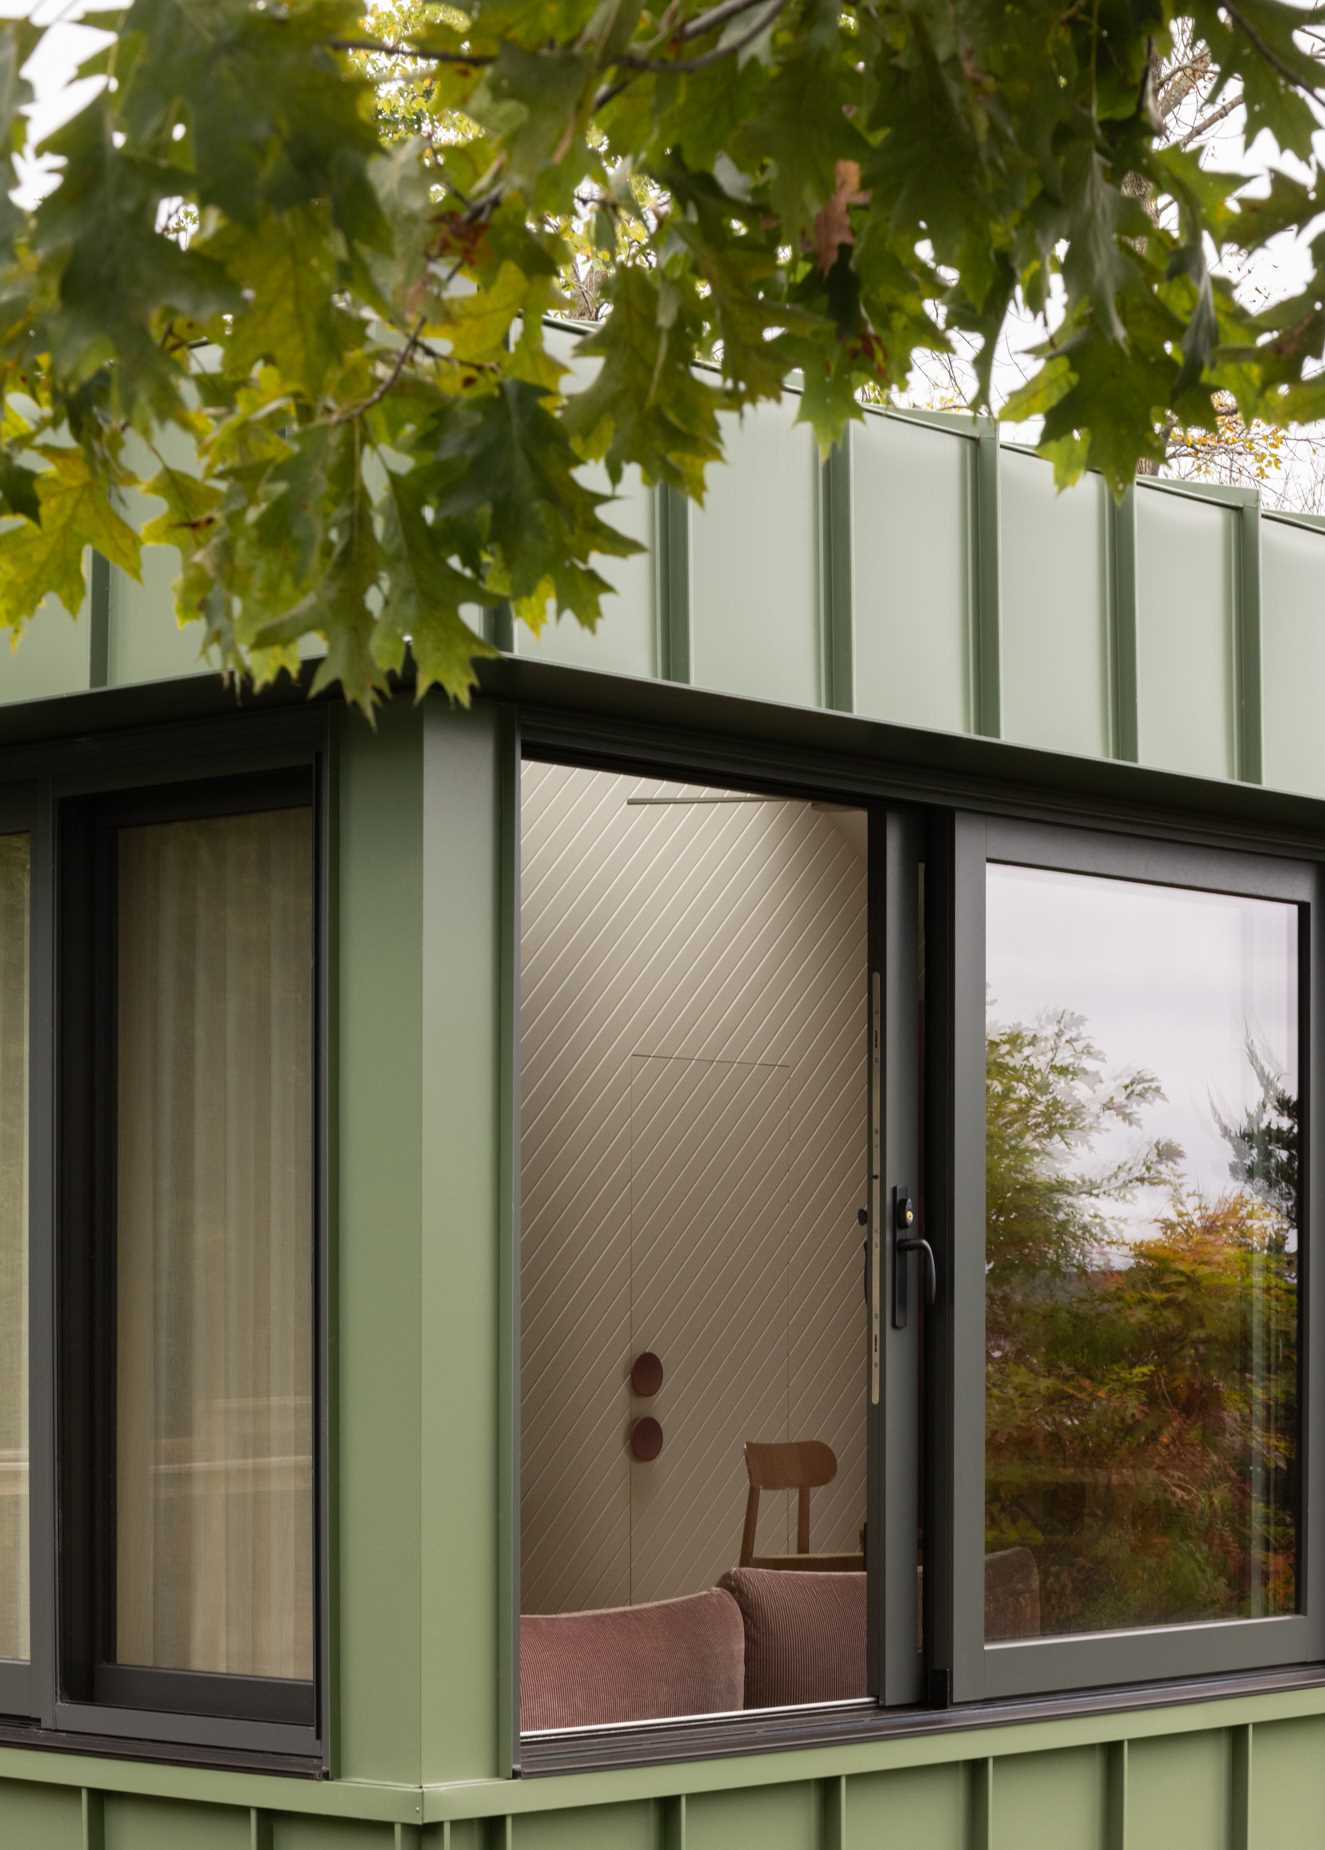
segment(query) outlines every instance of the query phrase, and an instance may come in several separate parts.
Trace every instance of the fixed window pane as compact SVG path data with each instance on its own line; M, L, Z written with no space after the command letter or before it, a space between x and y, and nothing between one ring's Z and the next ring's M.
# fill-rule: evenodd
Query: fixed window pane
M311 814L302 808L123 827L116 831L116 1120L114 1192L116 1277L116 1660L122 1664L295 1679L311 1678L313 1666L313 994L314 906Z
M989 1550L1029 1549L1039 1569L1039 1614L1011 1634L986 1611L986 1637L1061 1635L1287 1614L1297 1610L1299 1231L1299 908L1289 903L1012 865L990 865L987 876L986 1210L986 1539Z
M28 1032L30 843L26 835L0 835L0 1658L24 1660L29 1656L28 1179Z

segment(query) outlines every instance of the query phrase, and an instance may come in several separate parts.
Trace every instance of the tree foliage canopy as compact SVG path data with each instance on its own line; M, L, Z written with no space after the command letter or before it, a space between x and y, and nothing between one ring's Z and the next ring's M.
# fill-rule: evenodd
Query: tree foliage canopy
M1035 1024L989 1022L987 1036L986 1547L1029 1546L1037 1555L1044 1631L1058 1633L1291 1612L1297 1594L1298 1098L1252 1042L1246 1053L1260 1096L1236 1119L1212 1114L1228 1148L1231 1188L1211 1199L1192 1186L1179 1145L1145 1136L1145 1116L1165 1095L1152 1072L1110 1075L1080 1016L1062 1010ZM1135 1133L1119 1151L1119 1126Z
M504 602L534 627L555 610L594 625L615 558L632 551L581 474L590 459L702 497L706 470L723 456L722 414L777 395L793 369L804 377L800 414L829 446L870 390L886 396L906 381L915 352L975 337L978 405L989 404L994 344L1014 304L1046 318L1036 370L1007 411L1044 416L1041 444L1065 482L1090 465L1120 488L1173 429L1214 429L1213 392L1247 419L1306 420L1325 412L1325 308L1319 282L1257 311L1237 301L1218 260L1312 228L1319 206L1312 140L1322 67L1302 9L1279 1L1018 0L474 0L464 9L410 0L384 39L360 0L135 0L99 20L113 36L85 68L105 81L50 142L60 180L31 211L5 199L0 216L0 621L20 629L45 593L78 607L86 545L134 574L142 544L176 544L185 556L176 599L226 669L264 679L293 664L301 637L326 638L321 676L367 707L412 650L418 677L463 698L472 682L476 612ZM1178 29L1208 50L1218 94L1240 90L1249 140L1265 131L1295 166L1254 189L1158 136L1157 75ZM585 248L608 256L603 317L583 346L597 366L568 372L546 349L543 324ZM0 42L0 124L15 154L24 146L25 66L40 29L7 21ZM407 106L382 110L374 63L407 87ZM136 519L133 487L157 502Z

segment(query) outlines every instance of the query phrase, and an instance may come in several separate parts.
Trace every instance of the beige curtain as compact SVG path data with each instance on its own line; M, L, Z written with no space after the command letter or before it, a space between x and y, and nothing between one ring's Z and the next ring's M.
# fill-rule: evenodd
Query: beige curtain
M28 1231L27 1143L28 1139L28 938L30 845L26 835L0 835L0 1659L26 1659L29 1654L28 1333L27 1309Z
M313 1664L312 1037L313 878L311 813L294 810L126 828L118 836L117 1090L117 1656L120 1663L287 1678L310 1678Z

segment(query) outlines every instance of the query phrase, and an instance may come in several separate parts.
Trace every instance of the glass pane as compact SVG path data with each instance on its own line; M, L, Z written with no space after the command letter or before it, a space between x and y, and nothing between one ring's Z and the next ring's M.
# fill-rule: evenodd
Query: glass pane
M867 1590L862 1541L866 1496L866 1328L858 1209L866 1201L868 1102L867 826L861 811L533 763L524 772L522 934L522 1718L534 1730L867 1696Z
M310 812L295 810L123 828L117 837L117 1650L120 1663L287 1678L310 1678L313 1658L312 1159L313 874Z
M1299 1092L1298 908L1282 903L998 864L988 869L987 1186L987 1546L993 1559L1035 1561L1039 1602L997 1607L989 1575L987 1637L1050 1635L1283 1614L1296 1607Z
M29 1654L29 1608L28 1267L28 1004L30 843L25 835L0 836L0 1659L26 1659Z

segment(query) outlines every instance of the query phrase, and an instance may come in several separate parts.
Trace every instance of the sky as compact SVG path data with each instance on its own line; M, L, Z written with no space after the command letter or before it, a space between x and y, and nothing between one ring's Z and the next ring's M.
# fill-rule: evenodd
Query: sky
M1119 1123L1064 1161L1073 1174L1095 1173L1160 1138L1181 1144L1183 1181L1212 1200L1231 1191L1230 1151L1217 1118L1238 1122L1261 1094L1245 1049L1250 1038L1294 1093L1297 1089L1297 907L1287 903L1019 866L992 864L987 879L987 977L990 1021L1034 1024L1066 1008L1081 1017L1110 1077L1142 1069L1158 1078L1164 1097L1145 1109L1136 1129ZM1127 1237L1146 1237L1169 1201L1160 1191L1147 1191L1130 1203L1118 1203L1113 1213Z

